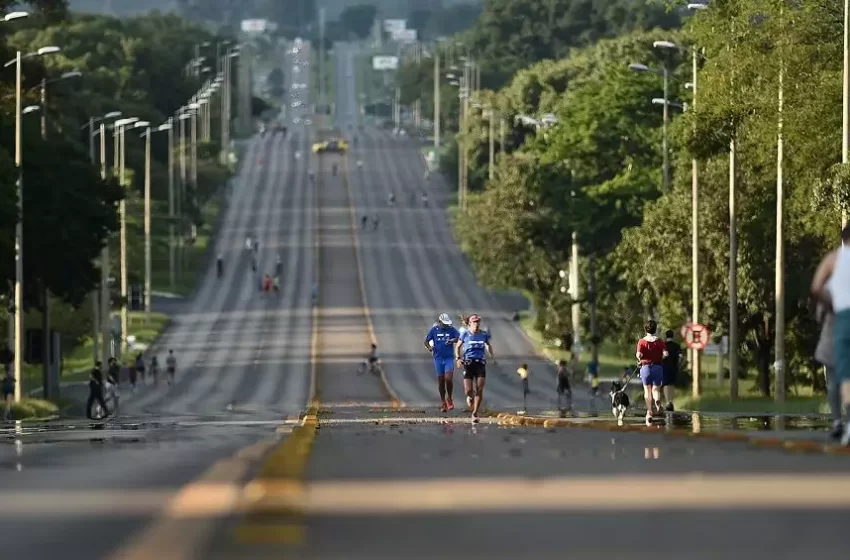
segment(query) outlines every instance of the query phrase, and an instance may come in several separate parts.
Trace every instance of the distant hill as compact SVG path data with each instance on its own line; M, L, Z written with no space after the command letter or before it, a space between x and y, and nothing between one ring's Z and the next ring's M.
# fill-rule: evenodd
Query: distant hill
M176 0L70 0L69 4L72 10L81 12L118 15L121 16L138 14L147 12L152 10L169 11L176 10L177 4Z

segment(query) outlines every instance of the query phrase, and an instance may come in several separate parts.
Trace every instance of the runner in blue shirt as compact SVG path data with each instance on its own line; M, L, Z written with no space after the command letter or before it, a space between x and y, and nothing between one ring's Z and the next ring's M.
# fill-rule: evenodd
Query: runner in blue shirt
M425 347L432 353L438 384L438 390L441 402L440 410L443 412L453 410L454 406L452 397L453 393L453 374L454 370L453 349L460 335L458 331L453 327L452 322L448 314L442 313L435 324L429 329L424 341Z
M490 333L482 331L480 326L481 320L479 315L472 315L467 319L468 329L461 334L455 347L455 358L464 368L464 386L467 397L467 402L472 408L472 421L476 424L479 420L478 412L482 401L486 372L486 357L488 353L495 364L495 358L490 341Z

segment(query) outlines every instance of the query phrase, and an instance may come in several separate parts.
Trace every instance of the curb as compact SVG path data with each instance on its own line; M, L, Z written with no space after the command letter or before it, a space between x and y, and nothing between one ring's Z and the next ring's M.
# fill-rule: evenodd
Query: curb
M838 445L810 440L791 440L775 437L756 437L734 432L692 432L681 430L669 430L661 431L655 426L632 425L618 426L612 421L598 421L590 423L579 423L567 418L555 418L531 417L502 412L493 412L486 415L495 418L500 426L533 426L547 428L561 428L586 429L613 432L640 432L658 434L671 437L708 440L724 442L744 443L755 448L769 448L801 453L818 453L834 455L850 455L850 447L843 447Z

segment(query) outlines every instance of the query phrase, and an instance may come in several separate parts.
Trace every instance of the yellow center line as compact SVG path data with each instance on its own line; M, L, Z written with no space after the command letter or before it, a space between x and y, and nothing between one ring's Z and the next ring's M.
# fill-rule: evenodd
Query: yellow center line
M356 214L354 208L353 195L349 179L350 175L349 160L347 152L343 155L344 169L344 174L343 179L349 200L349 209L352 235L362 303L362 310L366 320L367 328L371 342L377 345L377 338L375 334L371 311L368 302L367 293L365 287L365 281L360 251ZM389 383L389 382L382 367L380 377L383 387L391 399L393 408L398 408L404 404Z

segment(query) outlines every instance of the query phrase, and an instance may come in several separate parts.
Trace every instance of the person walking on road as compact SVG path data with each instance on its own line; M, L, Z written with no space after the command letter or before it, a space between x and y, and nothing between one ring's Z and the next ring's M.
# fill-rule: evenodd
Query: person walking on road
M836 378L835 371L834 346L833 340L834 336L834 315L824 303L818 303L816 310L816 318L821 327L819 338L814 355L815 359L825 367L828 402L832 424L830 434L830 439L839 440L843 433L843 429L840 392Z
M447 313L442 313L426 334L424 342L426 348L432 355L437 378L438 390L441 404L440 408L441 412L454 410L453 396L454 348L461 334L454 327L451 319Z
M638 341L636 349L636 356L640 364L640 375L644 388L644 396L647 408L646 424L651 425L655 414L663 414L663 408L661 403L663 379L663 361L667 356L667 352L665 342L656 336L657 324L654 320L649 320L644 326L645 336Z
M279 296L280 290L280 277L279 275L275 275L272 281L272 285L275 296Z
M169 353L167 359L166 358L167 377L168 384L171 385L175 381L176 373L177 361L173 349L169 349Z
M141 352L136 355L135 361L135 368L143 384L145 383L145 363ZM135 381L131 380L133 387L135 387Z
M217 257L216 263L217 275L218 278L221 278L223 274L223 255L219 253Z
M565 411L571 403L572 395L570 381L570 369L566 360L561 359L558 363L556 371L556 386L558 407L560 411Z
M662 386L663 396L666 403L666 410L670 412L674 412L674 406L673 402L675 394L674 394L679 368L681 353L681 347L674 339L674 330L667 330L665 334L665 345L667 353L663 361L663 377Z
M102 409L104 417L109 416L109 412L104 399L104 383L103 374L101 370L101 362L97 361L92 369L90 373L89 388L89 395L86 406L86 414L88 419L93 419L92 412L92 407L96 401Z
M835 382L840 393L841 412L845 423L840 439L841 446L850 446L850 226L845 226L841 233L841 246L824 257L815 273L811 287L812 295L829 310L833 312L833 356L835 368Z
M489 333L480 329L481 317L473 314L468 319L469 329L460 335L455 347L455 357L459 365L464 367L464 387L467 398L467 403L472 407L472 421L477 424L485 385L486 369L486 357L488 353L495 364L495 358L490 339Z
M369 219L367 215L363 215L361 221L361 227L364 231L367 227Z
M524 414L527 412L527 397L530 392L529 383L529 369L527 364L523 363L517 370L517 374L518 374L521 380L523 401L523 408L521 413Z
M121 368L117 360L112 356L108 361L107 377L107 381L117 387L119 383L120 373Z
M372 219L373 231L375 231L378 229L379 223L380 220L378 214L374 215Z
M3 377L2 382L2 388L3 400L5 405L4 416L4 421L11 420L11 409L14 397L16 382L14 374L14 355L7 346L2 352Z

